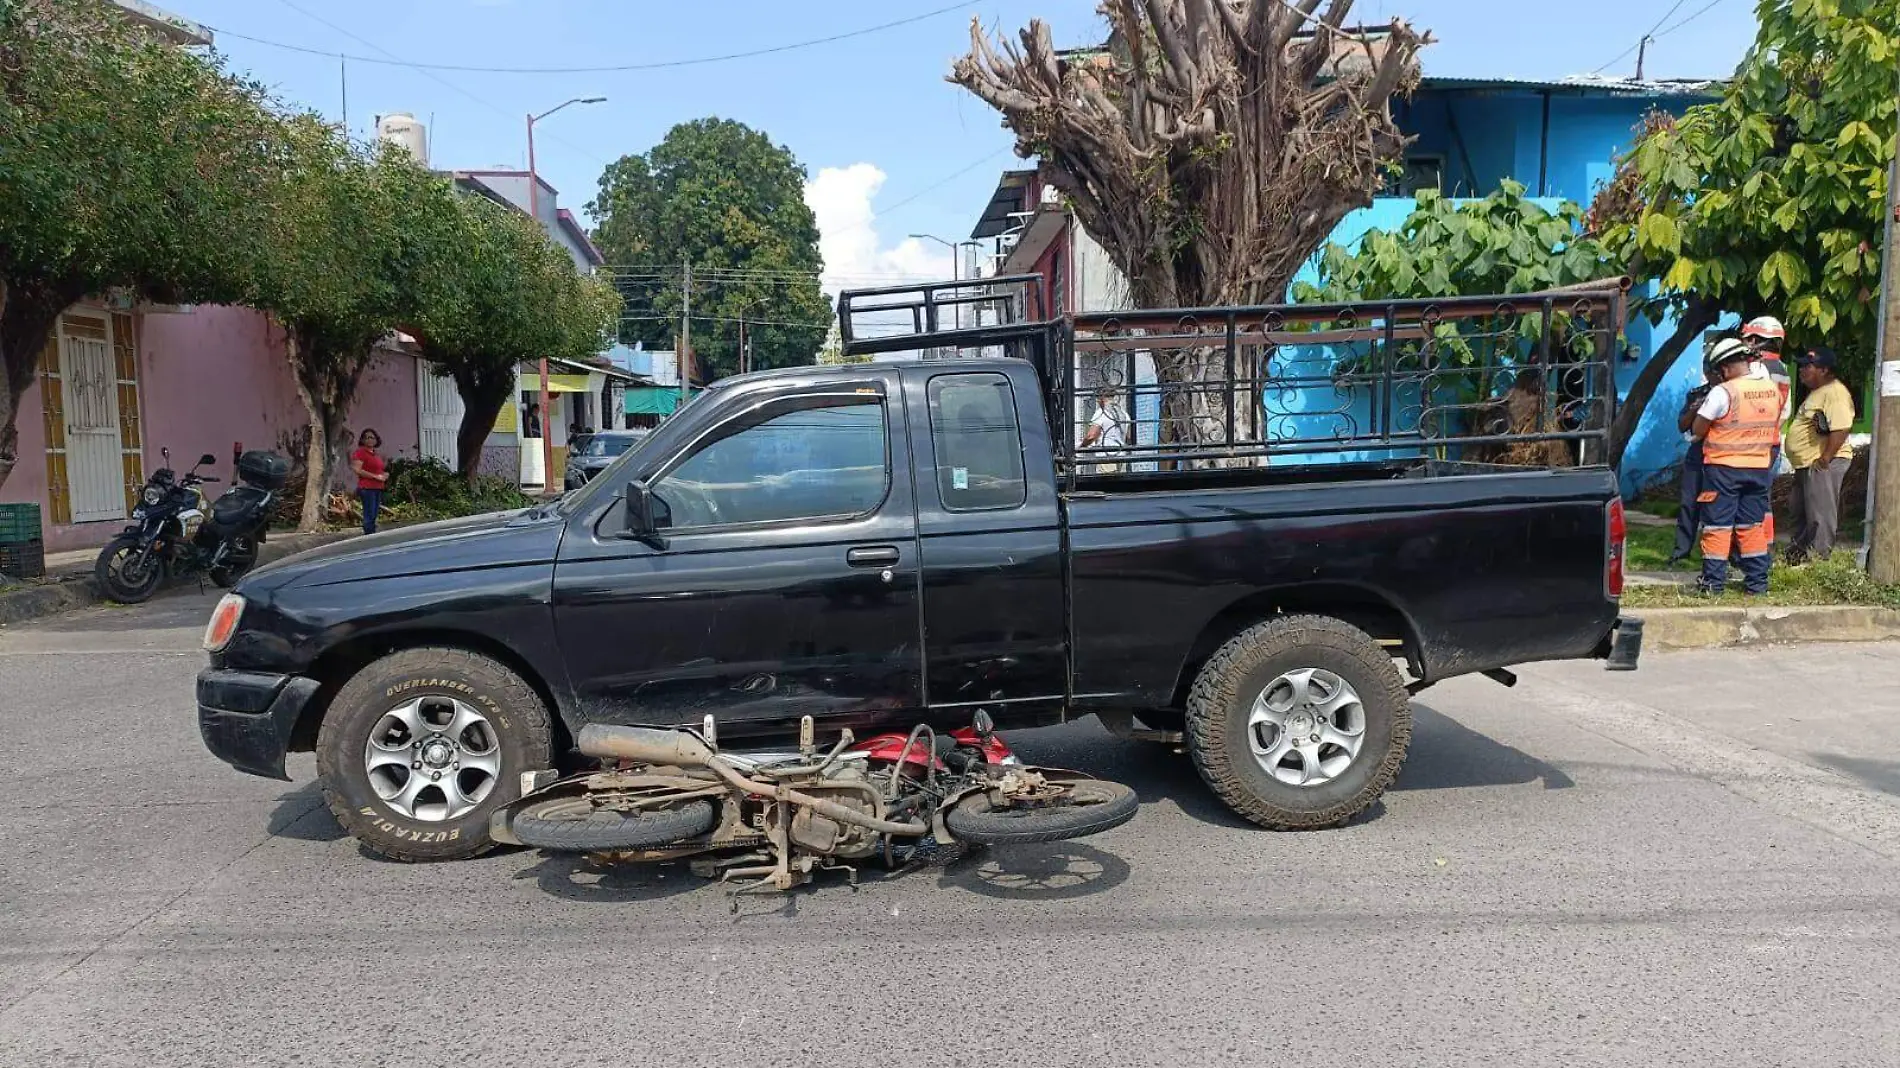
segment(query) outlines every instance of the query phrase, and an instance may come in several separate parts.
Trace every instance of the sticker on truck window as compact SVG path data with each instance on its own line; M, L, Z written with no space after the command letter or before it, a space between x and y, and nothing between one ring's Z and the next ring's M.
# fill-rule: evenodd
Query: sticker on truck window
M955 467L952 471L952 489L957 490L967 490L969 486L969 473L966 467Z

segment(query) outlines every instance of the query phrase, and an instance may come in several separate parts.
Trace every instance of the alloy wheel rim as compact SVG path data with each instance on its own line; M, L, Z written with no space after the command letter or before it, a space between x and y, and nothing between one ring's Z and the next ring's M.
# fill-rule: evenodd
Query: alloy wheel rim
M364 750L365 768L370 784L381 800L397 814L417 822L436 823L458 819L480 805L494 791L502 769L497 735L489 720L468 703L452 697L429 694L387 710L371 728Z
M1318 668L1301 668L1285 672L1268 683L1251 704L1247 729L1249 748L1260 767L1279 782L1296 787L1316 787L1335 780L1355 762L1364 745L1366 718L1364 705L1354 688L1338 674Z

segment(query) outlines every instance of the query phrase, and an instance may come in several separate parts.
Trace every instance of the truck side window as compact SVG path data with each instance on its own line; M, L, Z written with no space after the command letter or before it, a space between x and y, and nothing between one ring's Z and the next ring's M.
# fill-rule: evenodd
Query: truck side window
M939 496L946 511L1000 510L1018 507L1026 501L1026 482L1021 440L1008 378L998 373L970 373L936 376L930 379L927 390Z
M748 424L744 422L706 443L653 486L659 524L673 529L787 521L848 518L869 513L882 504L889 484L885 414L881 398L825 398L818 404L804 404Z

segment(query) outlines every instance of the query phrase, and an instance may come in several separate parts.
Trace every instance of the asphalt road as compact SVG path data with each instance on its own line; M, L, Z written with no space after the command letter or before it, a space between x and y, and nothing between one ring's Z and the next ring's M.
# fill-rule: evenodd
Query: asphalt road
M849 889L841 880L730 912L726 896L678 868L599 870L522 851L454 865L402 866L364 857L321 807L302 757L290 785L236 775L201 750L190 704L199 628L212 600L195 594L0 632L0 731L9 765L0 782L0 1065L250 1066L911 1065L1880 1065L1900 1063L1900 724L1900 648L1847 646L1655 656L1635 675L1608 675L1585 664L1535 667L1514 691L1474 679L1423 695L1413 755L1398 786L1370 817L1344 830L1301 835L1255 832L1223 814L1181 757L1109 738L1091 723L1010 736L1026 759L1079 766L1136 784L1145 803L1134 823L1085 842L994 851Z

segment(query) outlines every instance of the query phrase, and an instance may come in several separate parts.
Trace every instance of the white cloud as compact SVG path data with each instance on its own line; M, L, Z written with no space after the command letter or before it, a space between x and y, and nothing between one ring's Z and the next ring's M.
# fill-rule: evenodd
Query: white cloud
M901 283L905 281L947 279L951 276L952 252L941 244L905 237L893 244L885 244L893 236L879 233L874 202L887 177L881 169L865 161L842 167L824 167L804 188L804 198L815 215L825 267L822 281L825 292L835 294L842 288Z

